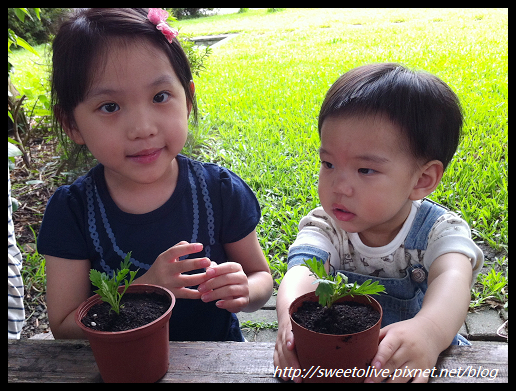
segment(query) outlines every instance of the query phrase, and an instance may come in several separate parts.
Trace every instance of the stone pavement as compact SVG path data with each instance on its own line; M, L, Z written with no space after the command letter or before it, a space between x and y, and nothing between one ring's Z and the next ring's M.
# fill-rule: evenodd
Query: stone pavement
M459 332L469 340L474 341L476 340L506 342L507 338L502 337L497 334L498 329L501 328L500 333L507 336L508 330L503 326L508 317L508 313L503 310L490 309L482 309L476 312L472 312L468 313L465 323L462 327ZM249 341L258 342L275 342L277 333L276 328L268 328L273 322L277 322L276 309L276 296L274 296L259 310L252 313L239 313L238 317L241 325L244 322L252 322L254 326L261 323L261 327L249 327L241 326L245 338Z

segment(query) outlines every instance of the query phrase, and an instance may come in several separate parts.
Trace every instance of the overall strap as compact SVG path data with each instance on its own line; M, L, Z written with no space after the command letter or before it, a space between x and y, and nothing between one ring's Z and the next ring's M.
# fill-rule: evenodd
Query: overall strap
M405 249L410 250L416 249L421 250L426 250L428 240L428 236L433 226L439 217L448 211L448 209L435 202L425 198L422 202L420 207L415 217L411 228L404 243Z

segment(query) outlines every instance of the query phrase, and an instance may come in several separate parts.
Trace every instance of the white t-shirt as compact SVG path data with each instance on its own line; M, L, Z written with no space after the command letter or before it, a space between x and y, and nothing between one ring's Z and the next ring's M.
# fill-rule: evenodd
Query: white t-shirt
M300 246L313 246L330 254L330 263L335 269L384 278L401 278L405 276L405 270L415 264L422 264L428 272L435 259L441 255L452 252L461 253L465 255L470 259L473 272L472 286L483 264L483 253L471 238L471 232L467 223L453 212L447 212L438 218L429 232L427 250L407 250L404 246L405 240L412 226L417 211L421 205L421 201L413 201L411 212L396 237L387 245L380 247L369 247L364 244L357 233L348 233L337 226L332 218L320 207L313 210L299 222L299 234L290 249Z

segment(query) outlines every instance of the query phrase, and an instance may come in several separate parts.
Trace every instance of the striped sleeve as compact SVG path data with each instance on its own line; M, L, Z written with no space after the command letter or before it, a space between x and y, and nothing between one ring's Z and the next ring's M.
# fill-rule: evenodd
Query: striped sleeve
M17 246L14 231L14 224L12 218L11 188L9 170L8 168L8 338L13 339L19 339L20 337L25 318L25 313L23 301L24 291L24 287L21 274L22 262L22 255Z

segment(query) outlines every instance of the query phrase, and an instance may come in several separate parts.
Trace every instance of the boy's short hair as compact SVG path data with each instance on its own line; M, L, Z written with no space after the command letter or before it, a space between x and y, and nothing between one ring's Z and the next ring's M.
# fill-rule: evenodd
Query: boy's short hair
M393 63L378 63L357 67L343 74L330 88L321 107L318 123L319 136L324 121L327 117L384 114L399 127L406 136L411 153L418 160L424 160L423 164L432 160L440 160L446 169L459 144L463 119L462 111L459 99L449 86L434 75L421 71L413 71L399 64Z

